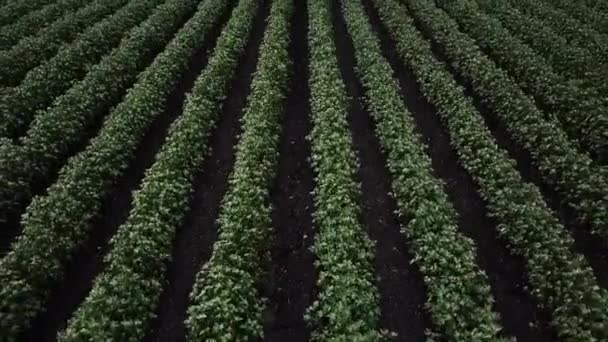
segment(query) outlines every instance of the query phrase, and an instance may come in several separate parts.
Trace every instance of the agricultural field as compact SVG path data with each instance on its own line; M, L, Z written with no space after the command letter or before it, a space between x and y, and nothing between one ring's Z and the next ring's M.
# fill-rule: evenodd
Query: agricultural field
M608 0L0 0L0 342L9 341L574 341L608 341Z

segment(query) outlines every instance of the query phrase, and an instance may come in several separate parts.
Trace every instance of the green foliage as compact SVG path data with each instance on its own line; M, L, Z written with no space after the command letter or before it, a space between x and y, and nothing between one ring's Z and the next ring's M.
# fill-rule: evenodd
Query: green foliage
M274 0L260 52L257 69L253 79L247 108L243 117L243 129L236 150L236 162L229 181L229 185L218 221L219 236L210 259L199 272L192 292L187 324L191 341L252 341L260 339L263 334L262 318L263 302L257 286L265 269L269 244L272 237L270 190L276 171L278 159L278 141L280 130L280 118L283 111L288 82L290 20L293 10L293 0Z
M608 34L608 7L606 3L601 6L595 6L595 4L585 5L585 1L554 0L542 0L548 5L556 7L562 10L579 21L584 24L583 28L588 29L592 29L604 34Z
M480 50L469 37L458 30L458 25L443 11L435 7L428 0L413 2L407 2L414 11L420 23L436 42L457 73L470 83L475 91L498 119L506 126L508 132L519 145L529 151L545 182L553 187L564 197L564 201L576 210L581 220L589 223L592 231L608 241L608 181L605 171L595 165L587 155L578 152L576 147L568 138L558 125L544 119L542 114L531 99L527 97L509 76L484 54Z
M0 26L8 25L16 21L20 18L28 13L37 9L49 3L54 2L51 0L30 0L26 1L12 1L0 7Z
M167 138L152 167L148 170L140 188L134 195L134 204L128 219L120 228L111 241L111 249L105 260L106 264L105 270L97 277L93 289L70 321L66 330L59 338L65 341L102 340L126 341L139 340L144 336L147 324L153 317L163 285L167 264L170 260L172 243L177 227L188 210L194 175L204 159L208 139L215 124L230 81L235 73L239 58L244 49L256 12L257 2L253 0L242 0L232 12L232 16L221 35L208 65L197 80L191 93L187 98L183 115L172 124ZM219 1L209 1L216 6L227 6Z
M187 66L193 52L202 46L213 23L227 10L228 2L220 0L202 2L197 12L176 35L167 47L139 77L138 81L116 108L109 115L99 133L83 152L72 158L62 170L57 181L47 191L47 195L36 198L28 209L23 224L23 234L8 257L0 263L4 272L0 271L4 286L0 293L0 331L12 325L14 332L27 324L46 302L48 291L63 276L63 266L72 251L84 241L90 232L90 219L100 213L103 198L109 193L117 178L124 173L133 154L147 129L155 118L163 112L166 98ZM65 242L60 245L56 241Z
M563 37L535 17L528 16L504 1L498 0L476 0L480 7L489 14L500 20L509 31L534 49L548 60L554 69L570 80L575 80L579 86L588 89L601 93L608 91L608 86L605 81L608 76L608 61L597 60L588 50L571 44Z
M457 225L457 214L449 201L441 183L433 177L431 159L426 155L411 114L401 100L398 81L392 77L393 71L383 56L378 39L374 35L362 6L359 1L342 1L342 7L346 22L355 47L356 71L365 88L368 106L376 122L376 131L382 147L387 153L387 165L393 178L392 190L399 207L399 215L409 221L402 229L411 242L416 262L422 271L429 294L428 306L439 333L454 341L500 341L498 315L492 309L493 300L486 275L477 267L474 243L470 239L459 233Z
M77 83L64 94L56 99L51 107L38 113L26 135L19 140L20 144L14 144L8 141L0 144L0 207L4 214L19 209L31 199L30 189L35 183L39 186L47 184L51 174L62 165L73 149L82 143L94 123L102 118L112 106L119 103L125 92L136 80L138 73L152 61L156 53L162 50L178 29L194 11L196 6L196 0L168 0L163 4L157 7L149 18L131 31L111 54L104 57L99 64L92 67L83 80Z
M314 199L316 207L314 218L318 229L313 247L318 271L318 297L306 314L307 321L313 326L313 341L378 341L384 337L379 331L379 312L378 293L374 283L372 262L373 254L373 245L359 221L360 210L358 202L360 195L360 186L354 179L358 163L352 147L352 138L346 118L347 112L345 86L341 78L337 63L334 32L332 25L329 0L308 0L310 71L309 85L313 127L310 136L313 168L316 174Z
M35 36L26 37L22 39L10 49L4 51L0 51L0 86L7 87L17 86L23 79L27 72L55 55L63 45L70 42L76 38L81 32L106 16L114 12L127 3L127 0L107 0L105 1L97 0L76 12L67 15L54 23Z
M83 0L61 0L47 5L20 18L15 22L9 25L4 26L0 28L0 51L9 48L25 37L35 34L46 26L65 15L72 15L72 11L84 6L89 1Z
M531 0L505 0L510 4L519 9L526 14L537 18L562 36L567 39L569 43L587 49L597 60L604 61L608 60L608 35L597 32L588 26L586 22L582 22L572 17L549 4L543 1Z
M525 260L531 293L544 306L552 311L552 321L561 336L566 340L581 341L602 341L608 339L608 315L605 309L608 304L608 294L599 287L591 269L583 257L572 252L573 239L546 206L538 188L523 181L514 166L515 162L509 158L507 152L498 148L482 117L476 110L471 99L465 96L463 88L458 85L445 65L434 58L430 45L416 29L410 14L393 0L373 0L396 45L397 50L402 59L414 72L426 98L436 107L450 134L451 140L464 166L479 186L481 194L487 202L489 211L499 224L499 233L509 244L510 249ZM421 21L443 21L443 17L435 14L439 12L427 3L408 1L414 15ZM467 46L459 46L464 50Z
M591 151L601 160L608 162L608 108L601 102L605 102L597 92L583 89L574 82L570 82L555 72L545 59L515 37L495 19L481 12L474 2L467 0L445 2L442 8L459 24L460 30L475 39L480 48L496 61L501 67L509 72L519 84L521 88L536 99L543 105L548 115L547 121L552 122L557 117L563 129L575 140L580 141L582 146Z
M124 36L128 36L129 31L146 19L157 5L161 4L163 0L134 0L113 15L93 26L80 35L77 40L65 47L55 56L41 65L29 71L23 80L18 86L5 89L0 95L0 137L17 138L23 134L37 114L52 104L53 100L64 93L84 77L91 68L120 43ZM122 5L124 1L120 0L107 4L110 8ZM7 65L6 70L13 72L20 69ZM19 58L18 63L24 62Z
M602 14L607 15L608 15L608 2L605 0L581 0L579 4L583 5L593 11L601 12Z

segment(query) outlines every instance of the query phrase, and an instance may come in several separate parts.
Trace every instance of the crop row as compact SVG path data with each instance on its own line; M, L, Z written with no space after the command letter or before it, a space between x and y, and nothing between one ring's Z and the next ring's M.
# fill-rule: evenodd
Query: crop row
M0 146L0 183L3 187L0 191L0 207L5 212L16 211L30 201L32 185L45 186L54 170L61 166L72 150L86 139L88 133L102 118L112 106L118 103L128 88L136 81L138 73L151 62L155 55L162 50L177 30L195 10L196 0L167 0L164 4L157 7L149 18L129 33L114 51L91 69L83 79L54 101L53 105L46 110L38 113L27 134L20 139L20 144L14 144L7 141Z
M510 249L525 260L530 290L541 304L552 311L552 321L562 337L573 340L600 341L607 337L608 318L605 308L608 302L605 290L600 289L591 269L582 256L571 252L573 240L545 204L537 187L523 181L506 152L498 147L480 114L476 110L471 99L464 94L464 89L457 84L446 65L435 59L429 42L424 40L408 11L393 0L374 0L383 22L389 30L402 61L413 70L426 98L436 107L450 135L451 140L462 164L478 185L482 196L487 202L490 215L497 220L499 233L508 243ZM418 1L408 1L414 15L420 20L444 20L433 5Z
M1 7L0 8L0 26L4 26L12 23L16 21L28 13L37 9L49 3L54 2L51 0L29 0L27 1L11 1Z
M522 89L531 94L544 105L544 109L550 114L549 121L555 116L562 124L563 129L602 160L608 161L608 108L602 105L597 93L581 89L555 72L542 56L538 55L529 47L510 34L497 20L482 13L473 1L463 0L444 3L442 7L460 26L461 30L476 40L481 49L494 59L503 68L511 73Z
M39 111L48 107L52 102L85 76L90 69L94 65L119 44L124 37L129 35L130 30L136 29L137 25L144 21L163 0L134 0L113 15L95 25L82 34L76 41L66 47L50 60L28 72L21 84L15 87L5 89L0 98L0 136L16 139L24 133Z
M593 89L597 92L607 91L608 87L604 81L608 76L608 66L595 58L587 49L572 45L566 39L534 17L527 16L517 9L511 6L507 2L495 0L476 0L481 8L489 14L498 19L516 36L534 49L548 60L554 69L570 80L576 80L578 86Z
M379 317L379 302L371 261L373 257L373 246L359 220L360 212L358 201L360 197L360 185L354 180L358 162L352 146L352 139L347 121L346 91L338 68L329 0L308 0L310 71L309 85L313 128L310 135L313 170L316 174L314 196L315 208L314 221L318 229L313 246L319 275L317 280L318 294L316 300L307 311L306 318L313 328L312 339L316 341L341 340L368 341L380 340L382 334L378 331Z
M142 1L135 1L131 2L117 12L88 29L75 41L67 46L51 59L43 64L28 72L22 82L16 87L5 89L0 100L0 116L3 120L0 124L0 136L16 138L23 134L35 116L36 112L49 106L56 97L62 94L75 83L84 77L89 69L120 43L123 37L133 28L146 19L162 0ZM119 0L107 6L114 7L123 5L125 1Z
M598 60L603 61L608 60L608 35L602 34L588 27L585 23L575 19L546 3L542 1L528 0L507 0L508 3L529 15L537 18L557 32L569 41L569 43L580 47L587 48L592 55Z
M93 2L85 7L74 13L70 13L63 18L55 22L37 35L25 38L20 41L10 49L4 51L0 51L0 86L5 87L17 86L29 71L55 55L59 51L63 44L67 44L76 38L84 29L89 27L106 16L114 12L127 3L127 0L111 0L103 1L99 0Z
M550 0L552 1L542 0L549 5L559 8L578 20L585 23L597 31L608 35L608 6L604 3L602 7L601 1L596 1L601 6L593 6L589 7L584 4L584 1Z
M264 39L261 46L257 69L253 79L247 107L242 120L243 129L236 150L236 159L218 221L219 234L210 259L199 272L192 291L187 323L190 340L196 341L211 340L220 341L243 340L259 340L263 334L263 314L264 304L258 290L258 285L267 266L269 246L272 235L270 188L276 173L278 158L278 142L281 118L288 86L289 66L289 31L293 5L292 0L273 0Z
M1 261L2 269L7 271L0 276L5 286L0 293L0 312L16 314L13 319L0 318L0 327L13 326L15 330L22 328L41 309L52 286L62 278L64 264L73 250L84 241L90 232L90 219L100 213L103 200L112 189L116 181L125 171L131 157L151 123L163 112L166 97L184 72L194 51L200 48L208 38L209 30L227 9L229 2L216 0L202 2L197 12L176 35L166 48L140 76L139 80L127 94L124 100L109 115L100 131L83 152L72 158L62 170L56 183L49 187L45 196L35 198L28 210L23 223L23 235L15 245L13 250L5 260ZM18 306L13 305L18 298L28 298ZM55 242L64 241L63 245ZM14 312L6 308L19 311Z
M392 77L393 71L382 55L380 43L373 33L360 1L342 1L342 7L348 28L354 44L356 61L356 71L366 90L367 102L376 122L376 131L382 147L387 153L387 164L393 179L392 184L393 195L396 199L399 207L399 216L409 221L402 229L411 242L416 262L422 271L429 294L428 306L438 330L450 340L483 340L494 341L499 339L498 334L501 329L498 320L498 315L492 309L493 300L487 277L477 266L475 246L472 241L458 232L456 213L442 188L442 184L433 177L430 157L426 155L412 115L405 106L400 96L398 81Z
M608 181L599 167L595 166L588 156L579 152L560 127L554 123L546 120L530 98L526 96L510 77L482 52L472 39L458 30L458 25L443 11L431 5L425 0L409 5L418 12L425 13L416 15L419 21L438 44L457 73L470 83L477 94L507 128L509 134L523 147L529 151L545 182L555 187L563 197L565 202L575 208L581 219L589 223L592 231L608 240Z
M13 23L0 28L0 51L9 48L18 42L22 38L35 34L46 26L51 24L55 20L60 18L67 13L69 14L78 8L84 6L87 2L83 0L60 0L45 6L38 10L29 13Z
M145 333L147 324L154 316L154 311L163 288L166 266L171 257L171 248L176 229L188 210L193 186L193 179L205 156L211 130L215 126L222 101L226 97L229 82L235 73L239 59L249 36L256 12L257 2L253 0L241 0L223 31L208 65L196 82L186 102L183 115L172 124L166 141L158 154L153 165L147 172L140 189L134 194L133 207L129 217L111 241L112 249L106 257L106 268L97 278L91 292L68 325L62 340L77 341L101 338L108 340L140 340ZM211 1L217 6L226 6L220 1Z

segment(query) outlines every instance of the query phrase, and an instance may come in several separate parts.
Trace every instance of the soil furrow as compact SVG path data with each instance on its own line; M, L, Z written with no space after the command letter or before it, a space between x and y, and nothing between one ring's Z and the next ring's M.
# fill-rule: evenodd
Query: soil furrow
M312 216L314 205L312 195L314 175L309 162L310 154L310 145L306 138L311 129L309 100L310 92L308 85L307 10L305 0L296 0L290 36L290 58L292 62L291 89L288 95L282 125L279 166L277 177L271 191L273 207L272 220L275 231L274 239L271 249L271 267L265 288L268 299L264 322L264 335L266 341L308 341L310 336L310 330L304 320L305 311L313 301L317 276L314 264L314 256L310 249L314 239Z
M499 147L507 151L511 159L516 160L516 168L524 181L536 185L539 189L545 201L554 214L575 239L572 251L583 255L589 263L600 285L604 288L608 288L608 245L599 237L592 234L588 224L578 220L575 210L563 201L563 197L558 192L545 182L529 151L523 148L511 137L505 124L496 117L489 106L483 103L483 98L475 92L471 83L460 76L442 52L441 48L423 28L420 22L416 21L419 30L432 45L433 51L437 59L445 62L450 72L456 80L465 90L465 94L472 99L475 105L495 139Z
M211 137L210 144L211 149L194 181L194 190L191 202L191 207L182 224L177 231L173 247L171 262L167 270L166 283L156 311L157 317L150 325L150 330L143 341L186 341L186 328L183 321L187 318L187 309L190 303L189 296L197 273L210 256L217 236L217 219L223 198L228 186L228 178L233 167L235 159L234 149L240 133L240 122L257 62L259 48L262 40L265 27L265 20L270 10L269 1L260 3L252 32L243 55L241 56L237 72L229 87L229 95L223 104L217 125Z
M90 239L72 256L71 261L67 264L65 277L61 284L54 289L47 310L35 319L31 329L24 333L23 340L38 341L54 341L58 331L63 329L70 317L87 295L92 287L94 278L103 270L103 259L108 250L108 243L119 227L126 221L132 206L132 192L138 188L144 176L145 172L152 164L155 156L164 142L169 126L182 112L183 101L193 85L196 78L206 64L209 50L213 47L221 29L221 25L216 25L211 32L209 41L205 43L203 47L194 53L186 72L168 97L165 110L152 124L136 151L135 156L124 174L118 181L113 192L104 200L101 215L92 222L93 227ZM219 22L225 22L227 16Z
M539 189L545 201L554 214L574 238L573 251L583 255L589 263L600 285L608 289L608 245L599 237L590 233L590 228L587 223L580 222L574 209L562 201L562 196L554 189L545 183L529 152L518 145L510 136L505 125L494 117L489 108L482 103L482 99L475 93L470 84L456 76L459 83L465 87L465 91L473 100L476 107L482 115L488 127L496 140L498 146L506 150L511 158L516 161L516 168L524 181L536 185Z
M386 156L382 153L379 141L375 134L373 119L363 103L365 92L355 73L355 65L354 48L341 13L339 2L333 2L334 25L336 30L336 42L339 67L349 95L349 123L353 136L353 144L359 158L360 164L357 175L362 187L361 205L362 209L362 220L367 228L371 239L375 241L375 269L377 277L377 284L380 294L382 328L397 333L396 341L425 341L425 330L432 328L431 319L424 307L427 300L426 287L419 269L412 261L414 257L408 249L408 241L400 231L400 223L395 214L397 207L396 201L390 196L392 177L386 165Z
M450 143L450 138L436 110L424 97L413 73L402 63L387 32L382 25L376 12L368 1L364 1L367 13L381 41L383 52L398 77L402 95L408 108L413 115L419 132L427 146L427 152L432 159L433 173L435 177L443 181L448 198L458 213L458 226L462 233L475 241L477 250L477 259L480 266L488 276L493 296L496 300L495 306L501 317L501 322L507 335L515 336L519 341L552 341L556 339L555 331L549 326L550 318L543 310L539 309L535 300L526 291L527 281L524 261L518 256L512 255L504 243L499 239L495 221L489 217L485 202L479 195L478 188L469 174L460 164L456 152Z
M121 97L114 98L110 105L105 107L102 111L97 111L94 115L89 112L89 120L83 128L84 132L77 142L68 146L65 155L49 166L47 175L41 179L35 179L30 186L31 194L29 200L21 204L20 208L14 212L7 215L6 224L3 225L3 229L0 233L0 257L2 257L10 251L10 245L22 233L21 221L21 217L31 202L31 199L38 195L45 195L48 187L57 181L61 168L65 165L70 158L85 150L90 141L97 135L103 124L105 119L115 106L122 101L127 91L137 80L133 80L129 87L127 87ZM164 47L149 52L140 58L146 62L138 72L141 72L150 66L155 57L163 51ZM190 13L182 19L179 26L174 32L175 34L193 15L195 11L190 11ZM128 34L123 37L123 39L128 39ZM118 47L111 51L117 51Z

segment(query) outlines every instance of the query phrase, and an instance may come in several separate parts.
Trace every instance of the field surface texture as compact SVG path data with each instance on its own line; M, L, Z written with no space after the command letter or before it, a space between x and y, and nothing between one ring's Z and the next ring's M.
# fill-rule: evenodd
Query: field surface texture
M0 0L0 341L92 341L451 342L608 342L608 0Z

